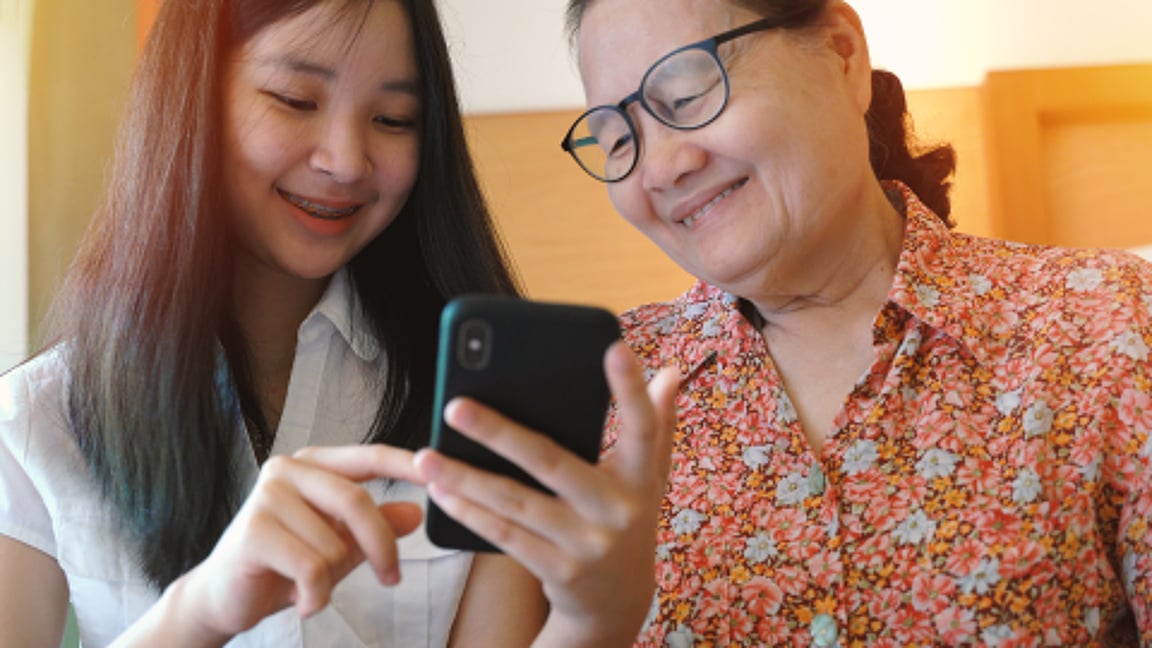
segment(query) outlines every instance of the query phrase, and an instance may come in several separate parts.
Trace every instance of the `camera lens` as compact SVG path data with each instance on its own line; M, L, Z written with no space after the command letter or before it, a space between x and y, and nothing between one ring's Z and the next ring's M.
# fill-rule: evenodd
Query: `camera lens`
M482 319L472 319L464 322L460 327L457 340L457 359L461 366L467 369L476 370L482 369L487 366L490 354L492 333L490 325Z

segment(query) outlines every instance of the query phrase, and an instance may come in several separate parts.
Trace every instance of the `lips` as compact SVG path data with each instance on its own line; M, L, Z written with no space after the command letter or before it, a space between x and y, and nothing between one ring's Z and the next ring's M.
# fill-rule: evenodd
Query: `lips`
M281 189L277 189L278 193L288 202L315 218L330 221L341 220L353 216L364 204L356 204L340 207L331 206L309 200Z
M743 178L715 196L703 205L694 210L689 216L679 221L683 225L690 228L702 216L707 213L716 205L747 183L748 178Z

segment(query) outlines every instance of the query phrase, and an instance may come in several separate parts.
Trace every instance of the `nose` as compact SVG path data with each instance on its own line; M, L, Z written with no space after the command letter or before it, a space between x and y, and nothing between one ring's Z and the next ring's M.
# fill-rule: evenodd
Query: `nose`
M640 131L641 150L636 172L640 173L644 189L652 191L673 188L685 178L705 165L708 157L707 151L696 142L697 130L677 130L662 124L649 115L645 114L638 121L637 127Z
M309 160L312 169L330 177L339 184L350 184L362 179L370 172L371 164L363 130L353 119L332 118L324 124Z

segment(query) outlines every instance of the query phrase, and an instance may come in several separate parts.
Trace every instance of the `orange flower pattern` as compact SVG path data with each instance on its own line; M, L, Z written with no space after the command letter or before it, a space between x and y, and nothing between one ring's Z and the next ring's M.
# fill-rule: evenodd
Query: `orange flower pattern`
M904 185L891 184L906 203L906 238L889 299L874 321L875 363L849 395L820 458L811 451L761 334L740 314L738 299L702 282L673 302L643 306L622 316L627 341L651 370L674 363L686 374L715 352L715 361L682 387L672 469L658 532L656 597L637 646L789 645L794 646L1152 646L1152 370L1152 267L1124 252L1059 249L989 240L949 231ZM616 412L609 418L608 448L616 437Z

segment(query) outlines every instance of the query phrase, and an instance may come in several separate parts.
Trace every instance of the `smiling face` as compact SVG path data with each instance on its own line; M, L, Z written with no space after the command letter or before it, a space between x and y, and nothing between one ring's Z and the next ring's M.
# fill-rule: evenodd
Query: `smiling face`
M799 33L777 29L753 33L721 46L718 53L730 76L731 96L723 113L712 123L698 130L677 131L661 124L635 104L629 107L640 138L640 161L631 175L607 188L618 211L690 273L737 295L753 297L774 291L802 293L827 279L813 275L814 269L833 266L856 245L867 218L855 217L864 197L877 186L869 165L864 117L870 98L870 69L862 33L851 9L835 1L815 30ZM671 50L764 17L717 0L596 0L582 17L578 38L579 65L589 105L613 104L635 90L648 67Z
M408 18L398 1L376 0L365 13L364 3L322 2L302 14L277 22L257 33L231 58L226 72L224 166L225 189L239 243L241 272L270 272L281 277L308 280L325 279L347 262L392 223L410 193L419 167L421 102L418 93L418 70Z

